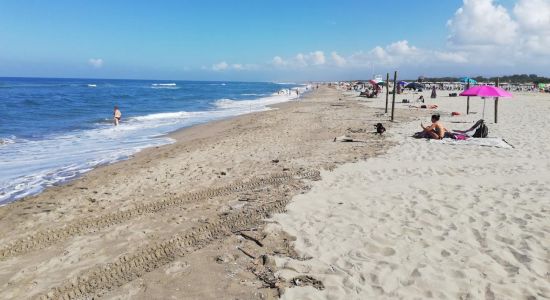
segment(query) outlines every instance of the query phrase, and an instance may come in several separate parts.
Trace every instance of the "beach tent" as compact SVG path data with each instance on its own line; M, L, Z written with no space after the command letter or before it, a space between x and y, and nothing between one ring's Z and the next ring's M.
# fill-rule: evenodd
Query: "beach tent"
M495 103L495 123L497 123L497 117L496 110L499 97L506 98L510 98L514 96L512 94L498 87L492 86L488 86L482 85L484 86L475 86L471 88L466 90L459 95L462 96L466 96L483 97L484 101L483 119L484 119L485 105L485 97L494 97L496 102Z

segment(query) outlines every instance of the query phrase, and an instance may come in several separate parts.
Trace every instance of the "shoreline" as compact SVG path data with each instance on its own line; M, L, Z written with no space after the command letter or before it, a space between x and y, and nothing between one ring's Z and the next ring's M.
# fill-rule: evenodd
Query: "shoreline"
M44 179L45 175L39 173L25 174L13 179L13 181L6 185L6 190L4 196L8 195L9 198L0 198L2 202L1 206L7 205L22 199L38 195L48 189L65 185L84 176L95 169L130 159L138 153L151 148L156 148L176 142L173 138L178 131L187 129L195 126L238 117L242 115L269 110L272 104L263 104L261 102L266 100L282 103L296 101L294 96L283 96L276 94L243 101L253 101L260 102L260 105L254 103L254 111L248 112L239 111L232 108L228 108L232 115L221 116L214 114L211 119L206 121L202 120L195 121L191 118L190 124L174 129L167 128L168 131L148 138L147 146L139 145L146 142L137 142L137 144L128 146L120 145L120 150L109 149L105 154L108 158L104 159L100 156L84 157L82 161L74 160L70 163L78 165L67 172L73 172L75 173L67 176L61 176L57 179L53 180ZM65 165L55 165L50 169L40 171L47 172L54 176L69 166ZM30 184L25 190L18 190L17 185ZM224 108L220 110L212 110L212 113L223 112ZM129 143L136 143L135 139L130 138ZM304 86L297 86L296 89L304 89ZM26 182L26 180L36 180L36 182ZM106 130L100 128L90 130ZM95 150L103 151L100 148ZM141 118L139 116L131 118ZM79 154L70 152L72 154Z
M348 100L341 92L324 87L319 91L311 92L299 100L278 104L276 109L198 125L171 133L179 142L155 148L145 149L130 159L95 169L77 180L0 208L0 266L0 281L7 282L1 287L5 296L12 297L46 294L54 287L70 290L65 284L69 280L87 278L90 270L100 268L106 263L124 264L117 257L133 256L163 244L168 239L178 239L179 234L198 234L197 228L205 224L233 224L223 220L232 216L245 227L262 228L261 215L280 211L294 194L306 191L317 170L330 169L347 161L358 161L384 152L390 145L384 139L372 135L370 129L379 111ZM175 271L168 276L196 284L196 293L205 293L215 288L209 282L195 281L184 270L194 268L194 273L216 278L230 272L236 280L227 282L232 286L217 291L222 295L276 295L277 287L263 287L265 282L245 269L251 259L235 246L248 249L247 239L225 232L243 229L237 225L232 229L208 229L209 235L190 242L194 250L169 258L159 254L154 260L151 272L131 268L124 271L143 279L106 281L106 290L99 287L88 291L86 295L104 295L108 298L121 291L140 294L144 292L140 286L146 284L150 291L158 287L158 293L181 293L185 291L162 291L166 286L145 282L143 278L150 278L154 282L167 276L167 268ZM271 234L273 246L262 250L269 256L282 247L290 254L288 239L281 233ZM349 134L368 143L333 143L333 137ZM225 253L231 253L231 258L215 259ZM183 251L179 246L164 253ZM34 267L32 274L24 271ZM243 286L239 280L248 282Z

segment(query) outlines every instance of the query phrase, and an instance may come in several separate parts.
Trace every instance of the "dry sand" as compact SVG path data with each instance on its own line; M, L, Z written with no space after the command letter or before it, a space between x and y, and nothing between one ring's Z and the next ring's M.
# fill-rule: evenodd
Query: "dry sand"
M304 275L324 283L324 290L306 286L287 289L282 299L550 299L550 150L550 94L518 94L512 99L501 99L499 105L499 124L493 124L493 100L487 100L486 116L491 136L504 138L516 148L510 149L464 145L452 145L410 138L412 133L420 130L420 121L429 122L429 118L420 118L413 122L404 122L389 130L387 137L397 145L383 155L321 173L322 180L314 183L310 192L295 197L287 207L288 211L275 217L272 229L283 230L296 237L295 249L304 260L277 258L278 275L288 279ZM425 93L426 101L438 105L447 128L466 129L481 117L483 100L471 98L473 115L450 117L450 111L465 112L467 99L441 96L433 102ZM419 95L398 96L398 103L402 98L415 99ZM379 101L367 105L380 106ZM406 109L406 103L397 105Z
M55 299L103 298L111 299L254 299L278 296L279 289L308 281L292 278L287 281L274 277L274 257L298 257L290 245L293 238L280 231L262 232L263 219L276 212L281 212L292 197L308 190L311 182L319 179L319 170L329 170L342 163L358 161L384 153L392 144L384 137L374 136L372 125L382 119L380 109L367 107L356 100L350 100L334 89L323 87L299 101L278 105L277 109L193 127L173 134L177 143L143 151L126 161L96 169L82 178L65 185L51 188L38 196L26 198L0 208L0 299L23 299L32 298ZM350 143L333 142L334 137L347 134L366 142ZM319 286L319 282L309 282L314 286ZM410 116L418 113L404 111Z

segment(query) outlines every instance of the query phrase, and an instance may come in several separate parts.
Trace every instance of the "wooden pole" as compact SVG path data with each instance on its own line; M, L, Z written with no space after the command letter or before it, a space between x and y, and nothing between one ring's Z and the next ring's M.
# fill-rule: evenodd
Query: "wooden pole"
M391 116L391 120L393 123L394 119L394 113L395 99L396 95L397 79L397 71L395 71L394 74L394 81L393 92L392 99Z
M469 114L470 106L470 96L467 96L467 114ZM468 78L467 88L465 89L469 89L470 87L470 82Z
M498 102L499 98L497 97L495 98L494 115L494 122L497 123L498 121ZM497 78L496 85L496 87L499 87L499 78Z
M385 109L385 113L388 113L388 109L389 95L389 84L390 80L389 73L387 73L386 88L386 98Z

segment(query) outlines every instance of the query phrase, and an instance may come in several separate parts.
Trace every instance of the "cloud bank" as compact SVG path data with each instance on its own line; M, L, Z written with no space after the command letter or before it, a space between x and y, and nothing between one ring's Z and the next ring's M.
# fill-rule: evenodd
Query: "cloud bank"
M385 45L379 45L369 49L359 49L353 53L343 54L334 49L318 50L306 53L299 53L288 57L277 55L266 63L255 65L255 69L287 71L317 72L322 71L338 71L369 70L375 65L379 68L390 69L429 70L433 69L471 71L503 69L513 72L532 69L539 70L550 67L550 0L518 0L509 10L494 0L463 0L462 6L450 17L446 24L448 35L446 40L441 41L442 47L438 49L428 49L413 45L407 40L401 40ZM245 70L250 69L238 64L229 64L222 62L211 67L212 71L237 70Z

